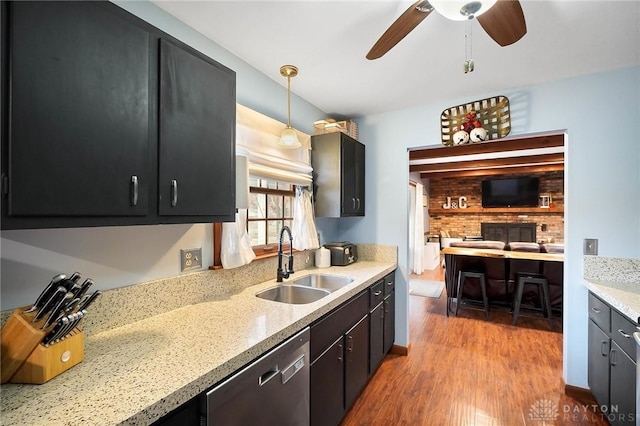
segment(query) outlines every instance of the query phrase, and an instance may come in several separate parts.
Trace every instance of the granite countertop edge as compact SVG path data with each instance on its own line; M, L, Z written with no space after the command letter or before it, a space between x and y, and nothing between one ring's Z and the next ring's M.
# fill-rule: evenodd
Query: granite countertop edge
M257 291L276 285L275 279L248 287L235 294L184 307L88 337L85 344L85 360L59 376L42 385L2 384L2 425L19 424L88 424L113 425L148 424L157 420L204 391L379 280L398 267L395 262L363 261L346 267L312 268L298 272L298 277L314 273L326 273L353 277L354 282L313 303L302 305L292 305L263 300L255 297Z
M617 282L584 278L583 283L589 290L616 309L630 320L637 324L640 323L640 289L637 284L626 282Z

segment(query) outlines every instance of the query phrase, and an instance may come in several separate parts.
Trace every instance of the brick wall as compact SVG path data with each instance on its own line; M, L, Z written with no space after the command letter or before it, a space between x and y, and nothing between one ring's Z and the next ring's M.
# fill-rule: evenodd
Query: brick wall
M549 193L552 198L553 207L551 209L533 208L525 213L510 213L488 214L491 209L486 209L481 213L429 213L429 234L439 234L441 230L447 230L452 236L481 235L481 223L485 222L498 223L536 223L536 236L538 241L543 240L561 243L564 242L564 214L551 212L564 207L564 198L563 194L564 182L564 172L527 173L526 176L540 177L540 193ZM458 201L459 196L466 196L468 208L481 208L482 204L481 193L481 182L488 178L481 176L476 177L429 179L429 209L441 209L449 195L452 201ZM506 175L501 177L519 177L525 175ZM546 231L542 230L542 224L546 225Z

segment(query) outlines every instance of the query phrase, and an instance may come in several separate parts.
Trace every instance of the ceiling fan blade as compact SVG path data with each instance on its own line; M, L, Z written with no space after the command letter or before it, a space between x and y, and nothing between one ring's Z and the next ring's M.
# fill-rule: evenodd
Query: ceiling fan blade
M516 0L497 0L499 1L483 14L477 17L479 22L482 27L492 39L502 46L506 46L514 43L521 39L527 32L524 14L520 2Z
M430 14L433 8L426 0L419 0L408 8L384 33L367 54L366 58L370 60L378 59L384 55L408 34L423 20Z

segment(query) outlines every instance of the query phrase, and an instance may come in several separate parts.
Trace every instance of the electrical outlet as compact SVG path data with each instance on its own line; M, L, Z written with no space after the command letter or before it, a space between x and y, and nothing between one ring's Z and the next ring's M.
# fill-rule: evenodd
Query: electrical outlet
M189 270L198 269L202 267L202 248L194 248L190 249L181 249L180 252L181 267L181 271L185 271Z
M583 252L584 255L597 255L598 253L598 239L584 239Z

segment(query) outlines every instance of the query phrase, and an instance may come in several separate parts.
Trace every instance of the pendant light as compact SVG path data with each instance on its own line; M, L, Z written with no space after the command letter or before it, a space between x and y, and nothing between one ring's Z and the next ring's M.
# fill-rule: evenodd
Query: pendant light
M291 126L290 121L291 100L290 99L291 92L290 87L290 80L298 74L298 68L292 65L285 65L280 68L280 73L282 76L287 78L287 100L288 106L287 125L281 134L278 145L283 148L299 148L301 144L297 137L296 130Z

